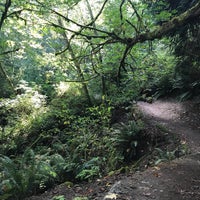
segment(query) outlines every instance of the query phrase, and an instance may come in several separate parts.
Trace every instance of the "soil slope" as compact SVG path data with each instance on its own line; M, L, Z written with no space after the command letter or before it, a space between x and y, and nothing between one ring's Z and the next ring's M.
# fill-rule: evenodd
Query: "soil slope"
M150 104L143 102L138 102L138 106L141 110L147 120L154 124L160 124L172 133L176 133L181 137L182 141L187 143L191 149L191 154L167 163L163 163L155 167L151 167L142 172L131 173L127 175L120 174L110 177L106 177L100 180L97 180L91 183L85 183L71 187L67 187L66 184L61 185L39 196L31 197L27 199L32 200L45 200L56 199L55 197L61 195L67 200L78 199L77 197L87 197L83 200L89 199L96 200L117 199L122 200L149 200L153 199L158 200L200 200L200 103L197 101L183 103L167 100L163 100L161 101L157 101L152 104Z

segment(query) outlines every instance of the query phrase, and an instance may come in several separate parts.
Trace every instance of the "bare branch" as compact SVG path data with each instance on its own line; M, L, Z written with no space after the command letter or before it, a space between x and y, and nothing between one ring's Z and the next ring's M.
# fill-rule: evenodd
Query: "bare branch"
M130 27L133 27L137 35L139 32L137 29L137 27L128 20L125 21L130 25L132 26Z
M7 18L7 14L9 9L11 5L11 0L6 0L6 2L4 6L6 6L4 8L4 12L2 14L0 21L0 31L2 27L5 19Z
M7 17L14 16L12 15L16 16L19 16L24 9L19 9L21 10L17 10L7 15Z
M87 26L91 26L92 24L96 22L96 21L103 11L107 2L109 1L107 0L105 0L99 12L96 16L97 17L93 18L93 19L89 24L88 22Z
M63 29L63 30L71 32L75 34L75 35L79 35L88 38L86 39L98 38L105 39L109 37L105 35L97 35L99 36L94 35L90 35L84 34L78 31L75 31L73 30L60 25L49 21L47 19L46 21L50 24L47 24L57 28ZM109 31L108 34L110 34Z
M0 52L0 56L3 55L9 54L20 50L20 48L16 48L18 49L15 49L1 53Z
M125 61L127 56L131 50L132 47L130 46L126 46L126 48L123 54L123 56L120 62L120 65L118 71L118 79L121 75L121 69L123 68L125 72L126 70L125 65Z
M97 31L100 33L102 33L108 35L113 34L113 33L103 30L95 28L94 26L86 25L84 25L80 24L69 18L54 10L51 10L53 13L61 17L67 21L68 22L70 22L81 28L79 31L73 31L69 29L68 30L68 31L82 35L82 33L81 33L83 29L88 29L92 30ZM67 29L63 27L65 30ZM93 39L93 36L92 37Z
M123 19L123 13L122 8L125 2L125 0L122 0L121 4L120 5L120 16L121 22Z
M128 1L131 5L132 9L133 7L134 13L135 13L138 20L138 25L137 29L139 32L143 30L141 29L146 29L143 22L142 18L138 12L133 2L130 1L132 0L128 0Z
M84 80L85 81L79 80L65 80L65 82L74 82L81 83L85 83L85 84L91 80L97 78L99 75L98 74L94 76Z

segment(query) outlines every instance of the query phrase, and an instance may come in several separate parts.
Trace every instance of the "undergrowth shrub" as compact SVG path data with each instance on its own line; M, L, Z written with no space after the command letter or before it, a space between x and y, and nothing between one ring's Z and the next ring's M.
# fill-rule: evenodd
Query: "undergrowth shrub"
M55 183L60 183L68 180L72 181L87 180L100 176L108 172L110 168L108 167L107 162L110 161L110 152L114 152L115 148L110 142L110 132L109 128L110 124L111 108L109 105L102 105L90 107L85 106L84 111L70 106L68 100L58 99L45 109L46 112L42 113L43 107L37 109L38 115L33 111L29 112L26 123L22 125L21 117L16 123L14 127L18 129L13 133L12 137L7 146L7 150L3 149L4 153L11 156L2 156L1 173L2 194L5 199L11 198L22 199L26 196L50 187Z
M52 184L53 180L56 176L56 173L45 158L44 156L36 156L32 150L27 150L21 158L11 159L5 155L0 157L1 162L0 167L0 178L1 184L0 182L1 199L18 199L20 200L29 195L39 190L43 190L46 184Z
M46 113L48 109L47 109L45 101L46 97L40 94L36 91L28 86L24 87L24 93L20 95L18 95L14 98L10 99L2 99L0 103L0 108L1 106L6 114L6 118L7 122L4 128L4 138L1 138L0 143L1 144L0 149L1 153L5 155L10 155L17 154L24 151L25 150L21 151L26 142L25 143L25 138L28 134L28 131L35 120L37 120Z
M140 65L137 66L137 70L135 70L135 75L138 81L138 82L140 89L140 93L141 97L138 98L141 100L147 100L147 102L149 97L150 97L150 101L151 103L153 98L159 98L165 96L170 95L174 92L173 85L174 80L175 76L175 71L174 69L176 65L177 61L177 60L173 54L172 56L171 50L168 45L169 40L165 38L161 41L157 42L155 42L151 50L142 57L137 57L140 61Z
M142 132L144 129L144 127L141 121L139 119L136 123L136 121L129 121L128 124L126 124L122 123L120 129L118 129L115 140L115 143L117 150L121 156L122 156L124 161L130 161L138 159L141 153L140 151L141 149L139 148L145 148L140 146L142 146L143 138Z
M100 166L101 160L100 161L99 157L93 157L92 159L86 162L82 165L77 168L77 172L76 179L85 180L91 179L92 178L101 176L100 170Z
M10 124L6 131L9 136L8 145L0 148L5 156L1 156L0 173L1 189L4 199L14 198L21 199L36 192L45 190L55 184L67 181L75 182L85 180L90 180L96 177L101 177L109 172L118 168L126 161L131 161L138 158L138 154L139 150L142 145L142 123L133 121L128 123L121 124L118 128L111 127L111 122L113 107L109 101L95 106L88 106L84 96L76 92L75 98L69 98L65 95L55 98L49 105L43 104L36 108L30 102L31 95L26 95L20 97L25 99L16 107L22 107L18 109L13 109L13 116L20 111L24 114L18 116L16 123L12 117L9 119L13 121L13 132ZM30 108L25 108L30 104Z

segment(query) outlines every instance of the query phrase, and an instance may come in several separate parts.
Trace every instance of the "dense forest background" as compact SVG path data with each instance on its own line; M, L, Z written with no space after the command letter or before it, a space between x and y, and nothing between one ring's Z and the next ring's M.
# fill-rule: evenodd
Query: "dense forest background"
M140 100L151 102L155 99L166 96L172 96L182 101L199 95L200 89L200 31L199 27L200 5L199 0L164 0L56 0L52 1L42 0L3 0L0 4L0 146L0 191L1 199L22 199L27 196L44 190L54 185L68 180L73 181L89 180L106 174L111 171L120 168L123 164L139 159L138 146L149 143L140 134L144 129L145 125L134 110L133 102ZM127 123L121 123L119 127L114 125L125 118L129 119ZM130 111L135 114L130 116L124 115Z

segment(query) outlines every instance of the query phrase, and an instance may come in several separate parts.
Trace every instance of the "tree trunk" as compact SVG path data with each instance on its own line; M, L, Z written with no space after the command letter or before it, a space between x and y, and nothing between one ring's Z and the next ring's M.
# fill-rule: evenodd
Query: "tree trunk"
M78 74L78 76L80 79L83 89L85 95L88 101L89 105L92 105L92 103L89 92L87 85L85 81L84 75L81 69L81 65L76 57L73 49L70 43L66 33L64 31L63 35L65 39L67 47L68 47L68 50L73 62ZM62 19L59 19L59 23L62 27L63 25L63 24L61 20Z
M95 30L96 28L96 26L93 13L92 10L92 9L88 0L86 0L87 8L88 8L91 20L94 22L92 25L94 27L94 33L97 37L98 36L98 32ZM105 95L106 95L106 87L104 74L100 74L101 78L101 82L102 86L101 90L102 92L102 101L105 101L103 100ZM100 63L101 64L102 64L102 60L103 60L101 53L102 52L99 52L99 56L98 59Z
M5 79L8 83L10 87L13 91L15 91L14 86L12 82L4 69L1 63L0 64L0 74L2 74L5 78Z

